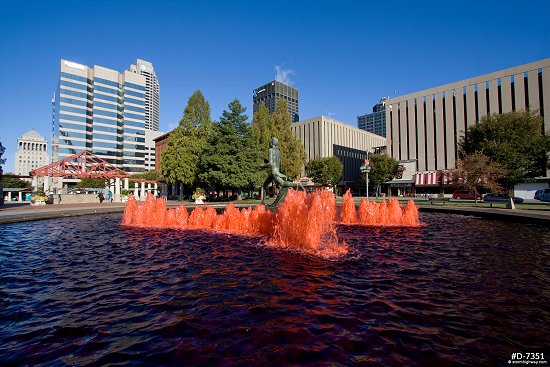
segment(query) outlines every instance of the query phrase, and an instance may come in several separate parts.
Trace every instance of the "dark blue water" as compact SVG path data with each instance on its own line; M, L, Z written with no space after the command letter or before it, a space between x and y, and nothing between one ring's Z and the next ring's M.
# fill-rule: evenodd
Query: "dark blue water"
M352 252L340 260L331 262L261 245L260 239L195 231L128 229L119 226L120 214L68 218L0 226L0 366L37 365L49 366L82 365L201 365L205 366L228 365L338 365L458 366L507 365L513 352L543 352L549 360L550 322L550 232L547 228L441 214L421 214L426 227L414 229L339 227L339 234L349 245Z

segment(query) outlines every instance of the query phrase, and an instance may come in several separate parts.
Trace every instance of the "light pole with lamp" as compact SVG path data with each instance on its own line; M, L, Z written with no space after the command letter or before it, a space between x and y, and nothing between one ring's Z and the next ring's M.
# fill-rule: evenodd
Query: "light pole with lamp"
M365 160L364 161L364 165L360 167L360 171L363 173L364 172L366 176L366 197L368 200L369 196L368 188L369 186L369 173L371 169L370 164L369 166L369 161L368 156L369 152L367 149L366 153L367 155Z

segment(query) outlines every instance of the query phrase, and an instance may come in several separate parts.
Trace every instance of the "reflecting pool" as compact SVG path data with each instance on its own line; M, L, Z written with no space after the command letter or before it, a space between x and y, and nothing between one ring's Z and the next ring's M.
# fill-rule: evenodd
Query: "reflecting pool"
M337 226L338 237L347 243L349 253L333 261L266 245L261 238L193 230L128 228L121 225L121 214L75 217L0 226L0 365L164 365L338 365L469 366L506 364L514 352L545 352L550 335L550 232L544 226L517 224L449 214L419 213L424 226L411 228L387 227Z

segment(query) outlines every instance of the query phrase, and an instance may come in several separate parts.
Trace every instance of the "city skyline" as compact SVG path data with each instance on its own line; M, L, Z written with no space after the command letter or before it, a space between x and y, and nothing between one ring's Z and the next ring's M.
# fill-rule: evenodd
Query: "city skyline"
M250 2L236 6L219 2L192 4L168 1L100 3L84 7L84 3L57 2L46 7L41 3L30 1L23 4L6 4L0 27L0 50L5 57L0 61L0 71L5 86L0 93L1 121L0 140L7 149L4 172L12 172L18 136L33 128L51 141L51 96L59 76L58 65L60 58L87 65L100 65L117 70L125 70L132 60L143 59L153 64L162 88L160 130L166 132L177 126L189 97L197 89L201 90L211 105L212 118L216 121L232 99L238 98L247 109L248 117L252 121L252 89L275 78L300 90L300 120L324 115L357 127L356 116L366 114L381 97L394 97L550 57L550 36L542 21L538 23L527 17L518 17L515 3L491 2L458 7L446 5L421 8L398 2L389 7L379 4L359 4L348 0L337 6L307 2L293 3L293 12L289 13L283 5L276 9ZM113 37L110 23L127 30L134 29L140 37ZM281 26L275 34L262 34L258 30L271 21ZM128 4L154 5L154 16L152 20L140 12L140 7ZM550 6L543 1L530 4L543 14ZM139 30L139 22L146 19L150 29ZM74 16L86 10L87 18ZM118 19L120 12L127 16Z

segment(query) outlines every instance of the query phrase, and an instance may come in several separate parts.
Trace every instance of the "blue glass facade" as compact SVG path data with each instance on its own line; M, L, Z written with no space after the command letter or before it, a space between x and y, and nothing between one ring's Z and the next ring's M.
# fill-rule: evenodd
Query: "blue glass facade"
M114 74L114 77L94 77L96 70L75 64L62 61L60 78L53 103L53 133L52 160L58 160L88 150L127 172L142 172L145 168L144 156L145 148L145 78L143 78L143 85L137 84L141 77L129 76L132 82L125 82L126 74L118 74L102 72L101 76Z

